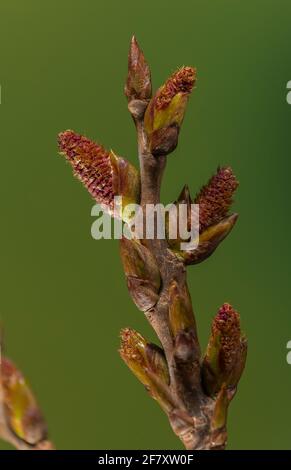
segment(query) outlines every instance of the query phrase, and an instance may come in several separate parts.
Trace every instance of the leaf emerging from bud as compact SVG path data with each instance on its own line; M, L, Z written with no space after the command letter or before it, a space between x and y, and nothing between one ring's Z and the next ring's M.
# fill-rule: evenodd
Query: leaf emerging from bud
M121 331L121 347L119 351L121 356L124 361L136 376L145 386L149 386L151 382L147 374L148 366L146 354L146 348L147 342L139 333L131 329L127 328Z
M128 74L126 83L125 88L125 94L127 98L130 105L132 106L132 102L142 102L146 105L149 100L150 100L152 92L151 79L150 69L146 61L143 53L139 46L135 36L133 36L131 41L129 53L128 58ZM143 106L143 111L145 110L145 106ZM138 103L135 104L138 106Z
M215 403L214 410L211 422L211 447L212 449L225 447L227 439L226 425L227 419L227 414L231 396L227 389L226 384L223 384L217 396Z
M156 399L164 410L169 411L173 406L168 388L169 380L169 374L166 360L163 351L157 346L148 342L138 333L134 330L127 328L121 331L121 347L119 351L121 357L134 374L146 388L154 399Z
M186 205L187 209L187 226L186 228L189 233L191 229L191 212L192 214L191 206L192 202L190 193L189 189L187 185L185 185L182 190L178 198L174 203L178 211L172 215L176 218L172 222L168 212L166 212L166 234L169 246L172 250L179 251L181 243L187 241L181 236L180 231L180 205ZM177 233L177 238L170 238L170 223L174 223Z
M210 396L215 395L220 389L224 382L229 389L233 389L236 387L244 368L246 359L247 345L245 337L241 334L240 323L240 316L229 304L225 303L219 310L212 323L212 332L204 359L202 369L202 378L205 390Z
M113 215L115 196L122 196L122 205L124 208L127 204L139 202L140 186L139 172L126 160L117 156L112 152L105 150L102 146L91 141L87 138L78 134L70 130L68 130L59 134L58 140L60 153L69 161L73 168L75 176L82 182L96 202L100 204L109 214ZM126 215L122 208L120 217L126 220Z
M195 250L181 252L180 254L183 258L186 265L197 264L203 261L209 257L216 249L222 241L226 238L233 228L238 218L238 214L236 213L226 217L216 224L206 229L200 234L198 246Z
M146 346L146 355L149 366L151 371L161 379L165 384L169 384L170 380L168 367L164 352L161 348L156 345L152 343L148 343Z
M186 286L180 287L176 281L173 281L169 289L169 321L171 332L174 338L182 331L192 331L196 332L196 326L189 292Z
M226 425L227 411L229 400L227 394L227 389L225 384L223 384L221 389L216 399L216 400L212 422L212 429L217 429L221 428Z
M47 438L47 430L45 422L39 407L29 385L23 375L9 359L1 357L1 370L0 375L3 400L3 408L8 426L19 439L24 441L31 445L35 445Z
M184 397L187 403L191 403L195 407L197 404L197 390L201 388L200 379L200 358L201 356L199 343L197 335L196 326L190 295L187 286L173 281L170 286L169 291L169 325L173 338L174 347L173 350L173 356L176 368L176 373L180 380L185 384L188 391Z
M199 194L196 197L194 202L199 205L199 211L200 233L202 233L207 228L218 223L227 215L233 200L234 193L238 186L238 182L230 167L218 168L217 172L201 190Z
M120 240L120 253L127 281L128 288L133 300L138 308L143 311L147 311L155 305L159 297L158 293L160 288L161 279L160 278L160 273L155 259L149 250L137 240L130 240L124 237L124 238Z
M176 148L180 129L184 116L189 96L194 86L196 79L196 70L191 67L182 67L173 74L157 92L150 102L146 110L144 119L145 129L149 139L151 152L155 156L160 156L169 154Z

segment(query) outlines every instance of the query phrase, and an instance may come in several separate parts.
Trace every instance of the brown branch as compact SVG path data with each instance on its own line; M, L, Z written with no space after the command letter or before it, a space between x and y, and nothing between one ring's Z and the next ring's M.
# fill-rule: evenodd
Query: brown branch
M201 446L201 441L203 441L202 447L205 448L205 433L208 438L209 419L207 412L208 401L202 391L200 380L200 348L196 330L193 345L194 353L190 363L177 360L174 351L174 345L169 325L169 288L174 280L181 287L186 285L186 270L183 262L168 249L168 245L166 239L155 239L143 241L152 252L159 266L162 282L162 287L159 300L155 307L145 312L147 318L154 329L164 349L169 369L171 394L180 405L179 409L172 409L169 415L171 424L187 449L194 449ZM163 173L166 165L166 157L156 158L150 153L147 136L144 129L143 118L135 119L137 129L138 145L141 179L141 206L145 209L147 204L160 204L160 191ZM189 376L194 379L189 380Z
M172 427L187 449L224 449L226 444L226 417L228 405L237 387L227 387L223 382L218 394L211 396L205 393L202 383L203 367L196 325L186 279L185 260L170 250L167 239L153 239L145 239L141 242L152 254L160 271L161 285L157 302L148 309L143 309L148 320L155 331L164 350L169 372L168 394L171 396L170 405L166 410ZM166 164L167 154L175 148L182 119L185 96L190 89L189 84L193 78L192 68L185 68L169 79L165 86L160 89L148 105L149 97L141 94L142 88L137 89L128 85L150 81L149 69L134 37L129 52L129 72L126 93L129 103L129 109L136 125L141 179L141 204L146 224L146 208L148 204L159 204L162 179ZM173 335L170 318L171 292L173 285L186 299L187 307L193 317L191 328L179 331L177 335ZM167 127L156 130L155 113L159 113L161 103L164 111L165 106L180 89L180 82L185 93L180 93L180 102L170 124L171 114L167 118ZM218 224L213 226L211 234L200 250L203 259L213 252L218 244L226 235L230 229ZM222 217L220 213L225 215L231 202L231 196L237 185L234 180L229 192L219 199L215 207L216 222L221 223ZM207 199L209 193L207 186L200 198L202 202L206 199L207 214L212 211ZM216 178L221 189L221 178L220 173ZM199 259L199 252L190 255ZM210 186L210 196L213 201L213 192ZM220 209L220 199L224 206ZM134 298L134 287L131 292ZM178 113L182 114L177 120ZM207 219L205 214L207 228Z

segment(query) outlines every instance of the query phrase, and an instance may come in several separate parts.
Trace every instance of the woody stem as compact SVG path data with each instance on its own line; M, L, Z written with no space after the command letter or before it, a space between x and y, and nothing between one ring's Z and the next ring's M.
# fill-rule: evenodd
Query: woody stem
M200 376L200 367L199 363L200 355L200 349L197 334L195 334L196 348L197 352L196 369L191 371L194 378L190 383L185 383L185 378L181 377L180 371L177 365L174 352L175 345L170 331L168 318L169 304L169 290L170 284L175 280L179 286L186 285L186 272L184 264L168 249L168 245L166 239L153 238L144 240L144 242L151 251L157 262L160 270L162 282L162 286L159 299L156 305L146 312L146 316L154 329L163 347L168 362L171 384L171 392L175 400L181 403L181 408L192 416L200 412L201 395ZM145 133L142 120L137 120L136 122L138 141L138 147L141 175L141 205L143 209L145 223L146 206L149 204L156 204L160 203L160 191L162 178L166 163L166 157L155 158L150 152L146 133Z

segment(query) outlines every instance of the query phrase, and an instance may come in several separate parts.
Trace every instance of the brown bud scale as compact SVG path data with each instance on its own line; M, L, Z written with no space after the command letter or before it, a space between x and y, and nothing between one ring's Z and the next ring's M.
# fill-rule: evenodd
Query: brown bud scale
M128 58L128 74L126 83L125 88L125 94L129 101L134 100L143 100L147 101L150 99L152 90L151 83L151 76L149 67L146 61L143 53L139 46L135 37L133 36L131 41L129 53Z

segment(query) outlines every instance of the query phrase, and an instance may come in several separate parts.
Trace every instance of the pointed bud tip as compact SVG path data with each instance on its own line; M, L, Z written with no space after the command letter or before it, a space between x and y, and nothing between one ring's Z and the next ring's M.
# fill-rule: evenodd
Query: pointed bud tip
M186 184L185 184L177 200L178 202L182 202L191 203L191 198L189 186Z
M231 221L233 224L236 223L237 219L238 219L239 215L238 213L232 213L234 214L230 214L228 217L228 221Z
M129 103L142 101L147 104L151 96L151 76L149 67L145 59L143 52L136 39L134 34L131 39L128 57L128 73L124 91ZM129 110L133 114L138 103L133 106L135 107L130 106ZM146 108L140 105L141 109L139 111L142 117Z
M222 218L220 221L206 229L203 233L202 231L201 237L204 238L204 233L213 233L213 235L216 231L218 236L219 235L219 233L223 240L224 237L228 235L234 226L238 218L238 213L232 213Z
M133 34L131 38L131 39L130 43L131 47L138 47L139 49L139 46L136 36Z
M142 52L140 48L137 40L135 35L133 35L130 42L129 54L128 57L129 63L129 67L133 67L136 65L139 58L139 55L143 53Z

